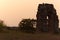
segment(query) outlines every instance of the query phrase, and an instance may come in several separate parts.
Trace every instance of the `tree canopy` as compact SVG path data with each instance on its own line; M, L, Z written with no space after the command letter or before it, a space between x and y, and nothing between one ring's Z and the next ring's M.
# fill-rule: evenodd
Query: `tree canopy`
M30 32L34 32L35 30L34 26L33 28L33 23L31 19L23 19L19 24L19 25L21 31Z

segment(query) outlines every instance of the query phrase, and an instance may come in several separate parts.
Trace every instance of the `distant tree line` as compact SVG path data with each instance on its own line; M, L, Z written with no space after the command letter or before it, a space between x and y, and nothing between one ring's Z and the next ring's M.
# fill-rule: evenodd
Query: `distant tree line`
M37 29L36 27L37 21L36 23L36 19L23 19L19 22L18 27L9 27L6 25L5 25L3 21L0 21L0 31L9 31L7 30L14 31L18 31L30 33L35 33ZM46 30L45 27L44 30ZM60 28L59 29L60 31Z
M4 30L2 31L9 30L17 30L18 32L18 30L23 32L34 33L36 31L36 27L33 27L36 25L33 25L37 22L36 21L35 19L23 19L19 22L18 27L8 27L8 26L4 24L4 21L0 21L0 31Z

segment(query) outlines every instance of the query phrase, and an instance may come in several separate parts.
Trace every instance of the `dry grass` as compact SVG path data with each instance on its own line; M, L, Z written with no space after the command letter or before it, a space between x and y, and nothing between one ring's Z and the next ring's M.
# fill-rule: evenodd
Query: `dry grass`
M56 35L57 34L45 33L33 33L35 34L29 33L24 33L17 31L8 31L6 32L0 32L0 40L60 40L60 34Z

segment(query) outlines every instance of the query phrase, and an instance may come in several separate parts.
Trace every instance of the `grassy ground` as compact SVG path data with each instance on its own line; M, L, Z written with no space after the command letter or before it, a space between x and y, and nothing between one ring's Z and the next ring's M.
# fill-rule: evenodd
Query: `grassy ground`
M57 35L52 33L53 34L49 33L33 33L35 34L29 33L24 33L17 31L8 31L4 32L5 31L1 32L0 33L0 40L60 40L60 34Z

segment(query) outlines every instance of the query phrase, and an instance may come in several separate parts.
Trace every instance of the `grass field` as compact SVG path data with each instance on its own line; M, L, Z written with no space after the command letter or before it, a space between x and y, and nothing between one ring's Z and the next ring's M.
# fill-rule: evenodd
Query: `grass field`
M18 31L4 31L0 32L0 40L60 40L60 34L47 33L25 33Z

